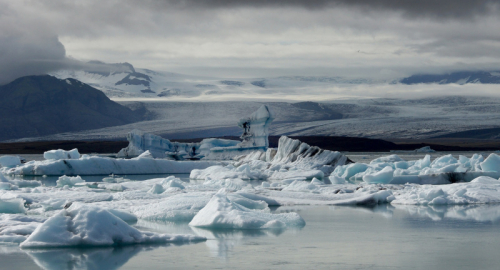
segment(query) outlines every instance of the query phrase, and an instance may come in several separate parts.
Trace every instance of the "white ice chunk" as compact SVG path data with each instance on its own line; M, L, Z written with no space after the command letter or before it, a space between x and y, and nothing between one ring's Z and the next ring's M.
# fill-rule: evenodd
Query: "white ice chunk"
M138 159L144 158L148 158L150 159L154 158L152 154L151 154L149 150L146 151L140 154L137 158Z
M189 224L190 226L210 228L227 229L275 229L289 227L301 227L305 225L304 220L296 213L271 214L268 208L261 210L252 210L230 200L224 190L220 190L217 194L215 194L205 207L197 214Z
M76 148L69 151L67 151L60 149L56 150L52 150L44 152L44 158L47 160L55 160L74 159L78 159L80 158L80 154Z
M331 184L345 184L346 182L346 180L344 178L336 176L336 175L333 174L329 176L329 181L330 179Z
M436 152L435 150L431 149L431 147L429 146L425 146L421 148L415 150L415 152L420 153L427 153Z
M412 204L416 205L439 204L473 204L477 203L481 204L500 203L500 181L490 177L480 176L469 182L463 183L457 183L450 185L441 185L437 186L429 185L408 185L402 190L398 191L396 198L392 203L395 204Z
M496 185L500 184L500 181L497 179L495 179L490 177L484 176L480 176L482 177L478 177L471 181L471 183L491 184L495 184Z
M155 183L148 192L149 193L156 194L160 194L164 192L165 190L161 184Z
M265 153L269 146L268 138L269 134L269 126L275 117L271 110L266 105L262 105L258 110L253 113L248 117L239 120L238 126L243 129L243 133L240 137L243 141L234 146L222 147L215 147L211 148L207 158L212 159L226 159L248 154L254 151L259 151L263 159L265 159Z
M59 177L57 181L56 182L57 187L69 186L70 187L74 186L79 183L83 183L85 182L80 176L72 177L71 177L64 175L60 177Z
M459 161L450 154L447 155L437 158L431 163L430 167L439 169L451 164L455 164Z
M20 246L24 248L39 248L56 247L79 246L106 246L154 243L204 241L206 238L187 235L174 235L160 234L149 232L142 232L130 226L121 219L106 210L80 204L73 204L70 208L62 210L50 218L37 228Z
M313 192L319 189L319 188L317 185L304 181L295 180L286 187L282 189L284 190L282 191L287 191L306 192Z
M265 152L269 146L268 138L269 134L269 128L270 124L274 119L275 117L271 110L265 105L262 105L258 110L253 113L247 118L240 119L237 125L245 131L241 136L242 142L237 146L244 148L255 148L262 147Z
M178 161L162 159L152 159L148 158L134 159L118 159L96 156L90 156L85 158L66 160L56 160L32 161L17 167L2 171L9 174L22 175L106 175L117 174L121 175L132 174L152 174L175 173L189 173L194 169L206 168L221 163L214 161Z
M129 142L128 146L119 151L117 157L131 158L139 156L148 150L152 158L170 158L182 160L196 157L199 153L200 143L184 143L172 142L169 140L153 134L145 133L139 130L135 129L127 134L127 139Z
M484 172L485 171L500 172L500 157L499 155L491 153L482 163L481 161L480 166Z
M14 167L20 165L21 165L21 160L19 156L11 156L7 155L5 156L1 156L0 159L0 166L5 167Z
M393 179L393 175L394 171L392 167L388 166L386 167L380 171L372 174L368 174L363 176L363 181L371 184L380 183L386 183L384 184L390 183Z
M20 198L7 198L5 199L0 199L0 213L9 213L13 214L18 213L26 213L26 209L24 207L24 200Z

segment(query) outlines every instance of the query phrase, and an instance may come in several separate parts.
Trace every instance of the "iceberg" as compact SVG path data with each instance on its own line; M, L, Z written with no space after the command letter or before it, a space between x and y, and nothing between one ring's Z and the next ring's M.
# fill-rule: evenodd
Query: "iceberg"
M377 183L386 184L390 183L393 179L393 173L394 171L392 167L388 166L386 167L380 171L376 172L372 174L367 174L363 176L363 181L367 182L368 183Z
M0 199L0 213L8 213L12 214L21 213L23 214L27 212L24 206L25 201L21 198L9 198L7 199Z
M40 248L57 247L112 246L138 244L153 243L184 242L203 241L207 238L189 235L171 235L148 232L142 232L132 227L109 211L95 207L78 204L73 204L68 208L62 210L48 219L35 230L25 241L20 244L21 248Z
M187 160L183 161L179 161L164 159L154 159L146 157L130 159L118 159L106 157L92 156L84 155L79 159L57 160L31 161L14 168L0 168L0 172L7 174L20 175L32 175L39 176L46 175L59 176L64 175L68 176L85 175L106 175L115 174L119 175L128 174L153 174L176 173L189 173L194 169L201 169L216 165L222 164L216 161L193 161Z
M482 170L487 171L496 172L500 172L500 156L499 156L495 154L490 154L484 161L480 163L480 166Z
M496 178L500 178L500 155L492 154L485 160L481 155L475 154L470 158L460 155L458 160L450 154L435 158L437 159L431 162L430 154L419 160L405 161L396 155L392 155L378 158L373 160L368 164L358 163L345 165L337 167L330 177L336 181L340 178L351 182L362 181L372 184L404 184L408 183L417 184L447 184L459 182L469 182L474 179L481 176L486 176Z
M269 146L268 138L269 134L269 127L275 116L266 105L263 105L248 117L239 120L238 126L244 130L241 136L242 141L211 138L202 140L200 143L186 143L172 142L159 136L143 132L137 129L133 130L127 134L128 146L119 151L116 157L125 158L129 158L138 157L148 150L153 158L164 158L176 160L197 159L227 160L254 151L259 150L265 152Z
M275 116L273 112L265 105L263 105L248 117L239 120L238 125L243 130L243 134L240 136L241 142L233 146L217 147L210 148L210 152L206 157L206 159L216 159L223 160L232 159L237 156L246 155L256 151L262 152L266 152L269 146L268 135L269 137L269 127Z
M184 143L172 142L159 136L147 133L135 129L127 134L127 139L129 142L128 146L119 151L116 157L127 158L137 157L147 151L148 151L153 158L169 158L175 160L193 159L198 158L200 146L200 143Z
M59 187L69 186L70 187L74 186L79 183L84 183L85 181L79 176L73 177L69 177L65 175L64 175L60 177L59 178L56 182L56 186Z
M437 152L434 150L430 148L432 147L428 146L424 146L424 147L417 149L414 150L415 152L420 153L426 153Z
M303 178L311 180L315 178L322 180L325 176L329 176L337 166L344 165L349 161L346 156L336 151L324 150L318 147L312 146L294 139L283 136L279 139L278 149L269 149L265 152L259 151L255 151L248 154L232 164L225 166L210 167L202 170L195 170L191 171L190 178L204 180L208 178L217 179L231 179L260 180L277 180Z
M20 157L16 156L11 156L7 155L5 156L1 156L0 159L0 166L3 167L14 167L22 164L21 159Z
M69 151L61 150L63 149L45 151L43 155L46 160L55 160L74 159L78 159L80 158L80 154L78 150L76 148Z
M262 105L258 110L253 113L248 117L239 120L238 125L244 131L240 138L243 140L238 146L244 148L253 148L260 149L266 151L269 146L268 138L269 134L269 127L271 123L275 117L271 111L266 105Z
M191 226L204 228L223 229L282 229L288 227L301 227L305 226L305 221L296 213L272 214L266 204L266 208L262 209L251 209L246 207L231 200L225 189L222 189L216 193L204 208L199 211L189 224Z

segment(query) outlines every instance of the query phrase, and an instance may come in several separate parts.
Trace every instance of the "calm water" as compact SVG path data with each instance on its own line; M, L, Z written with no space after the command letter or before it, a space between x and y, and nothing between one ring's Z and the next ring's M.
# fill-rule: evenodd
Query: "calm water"
M306 221L306 227L281 231L214 231L191 228L186 224L166 224L141 222L135 226L140 228L169 233L195 233L210 238L206 242L184 245L137 246L119 248L41 250L24 252L16 247L3 246L0 250L0 269L205 269L498 269L500 265L500 257L497 252L500 248L500 205L461 206L435 208L429 207L396 207L385 205L374 208L364 208L311 206L305 207L279 207L275 212L297 211Z

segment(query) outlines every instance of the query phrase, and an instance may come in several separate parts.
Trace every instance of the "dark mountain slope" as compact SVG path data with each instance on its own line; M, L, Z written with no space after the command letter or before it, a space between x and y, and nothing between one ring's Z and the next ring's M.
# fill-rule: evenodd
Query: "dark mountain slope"
M140 116L128 108L112 101L104 95L104 93L92 87L74 79L61 80L48 75L41 76L29 76L20 78L6 85L0 87L0 141L4 140L45 135L65 132L100 128L126 124L141 120Z

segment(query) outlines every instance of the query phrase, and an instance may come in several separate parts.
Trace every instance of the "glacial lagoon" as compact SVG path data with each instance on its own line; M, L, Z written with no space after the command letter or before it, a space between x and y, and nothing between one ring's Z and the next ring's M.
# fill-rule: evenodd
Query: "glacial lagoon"
M500 262L498 251L500 247L500 205L444 206L440 207L422 206L402 206L380 205L375 207L291 206L272 209L276 212L294 211L300 214L307 223L303 228L280 230L209 230L190 227L186 224L139 222L135 225L140 228L160 232L206 235L208 241L182 245L144 245L83 249L77 248L34 250L22 250L15 246L3 245L0 250L1 269L188 269L496 269Z
M132 225L140 230L172 234L190 234L206 237L208 241L186 244L151 244L117 247L83 248L21 249L18 244L1 244L0 249L0 269L232 269L473 269L496 269L500 262L500 258L497 254L500 247L500 204L482 204L439 206L429 206L380 204L373 206L291 206L271 207L271 213L283 213L296 212L305 220L305 226L280 229L256 230L208 229L192 227L186 222L147 221L140 219ZM388 153L347 153L351 159L358 162L368 161ZM129 179L137 181L168 175L128 175ZM55 184L56 178L47 177L38 179L48 186ZM424 154L407 153L404 160L420 159ZM202 182L189 180L189 175L175 175L182 180L194 184ZM101 181L104 176L82 177L87 181ZM262 181L249 181L256 186ZM468 156L472 153L452 153ZM432 157L446 154L434 153Z

